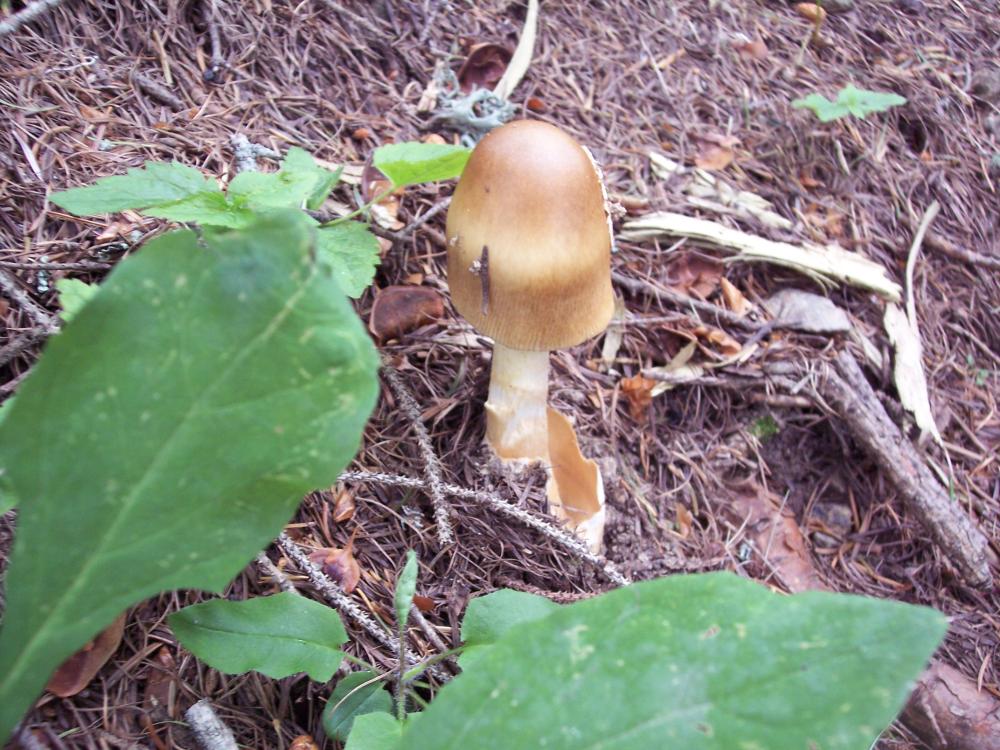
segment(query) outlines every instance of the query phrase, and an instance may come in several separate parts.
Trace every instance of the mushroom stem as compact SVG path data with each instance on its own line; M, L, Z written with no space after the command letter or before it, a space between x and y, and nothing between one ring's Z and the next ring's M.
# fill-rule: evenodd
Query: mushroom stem
M495 342L488 399L485 407L487 414L487 441L500 459L548 460L548 419L547 412L549 351L529 351L513 349Z

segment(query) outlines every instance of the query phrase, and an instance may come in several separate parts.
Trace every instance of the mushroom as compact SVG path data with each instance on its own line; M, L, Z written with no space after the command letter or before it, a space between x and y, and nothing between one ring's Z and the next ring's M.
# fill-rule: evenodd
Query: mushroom
M455 307L477 330L495 340L487 410L487 442L499 458L506 461L549 461L552 455L580 454L570 425L553 429L550 420L566 418L548 408L549 351L574 346L603 331L613 314L614 303L610 275L611 233L602 178L589 152L557 127L538 121L515 121L491 132L476 146L457 185L447 217L449 287ZM566 445L567 436L572 439L572 452Z

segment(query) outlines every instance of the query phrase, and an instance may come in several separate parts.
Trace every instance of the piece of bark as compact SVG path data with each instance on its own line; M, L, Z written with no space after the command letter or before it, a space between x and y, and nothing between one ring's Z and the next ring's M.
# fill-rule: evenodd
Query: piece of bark
M978 689L975 683L957 670L940 662L934 662L920 678L902 715L903 722L934 750L995 750L1000 744L1000 701L987 691Z
M877 462L898 490L908 510L919 519L933 540L956 566L968 584L980 588L989 588L993 582L990 566L992 555L987 539L959 503L950 497L910 442L888 416L857 362L849 352L843 351L836 356L833 369L818 384L820 394L842 417L857 441Z

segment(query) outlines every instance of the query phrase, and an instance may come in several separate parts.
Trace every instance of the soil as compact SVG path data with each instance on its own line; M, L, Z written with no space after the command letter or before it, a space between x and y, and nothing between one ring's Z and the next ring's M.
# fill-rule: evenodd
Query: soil
M552 402L574 418L583 450L603 466L608 497L607 560L633 580L686 571L729 569L776 584L733 509L734 498L755 492L793 516L805 537L804 555L826 588L935 606L953 619L938 658L1000 700L1000 597L968 587L910 514L879 466L858 447L837 414L764 387L732 387L725 371L634 404L624 382L671 361L692 338L700 340L694 363L722 360L726 341L695 331L700 324L722 329L739 348L753 333L656 295L663 288L722 307L721 274L755 306L777 290L792 287L830 296L884 360L866 371L886 407L933 465L953 468L955 490L996 549L1000 541L1000 197L1000 103L978 78L1000 68L1000 11L995 2L960 3L949 0L859 0L827 18L819 32L786 2L678 0L656 8L640 2L543 2L531 67L511 97L518 117L553 121L589 147L605 171L611 196L633 215L657 211L685 212L778 241L836 243L878 262L901 284L914 232L932 201L941 204L916 260L913 284L931 405L946 449L916 434L895 393L880 299L848 286L830 288L772 264L718 263L719 251L671 241L618 242L612 266L641 286L616 285L632 318L611 367L601 366L602 338L552 356ZM514 48L526 15L522 2L321 2L178 0L163 2L66 0L0 41L0 267L17 292L0 297L0 397L14 394L44 347L46 318L60 309L52 283L63 276L98 283L112 266L169 225L128 212L106 221L73 219L45 197L152 160L177 160L228 180L235 171L230 139L236 133L279 153L296 144L332 164L363 165L380 144L456 134L417 108L438 67L458 71L472 45L488 42ZM438 548L429 493L370 478L345 483L357 506L349 521L332 520L334 488L308 496L288 533L303 548L342 547L356 529L355 552L363 574L355 601L370 612L391 619L392 584L410 547L422 558L420 593L434 603L425 618L450 645L468 599L506 585L568 601L609 589L608 577L549 538L469 498L450 496L458 542ZM205 667L176 643L164 616L203 596L183 591L151 599L129 611L123 644L88 687L72 698L42 697L23 725L42 748L192 747L181 713L207 697L243 746L284 748L302 734L329 748L318 720L330 688L300 678L271 681L255 674L232 678ZM508 479L492 471L481 448L490 352L449 307L442 317L379 346L416 401L446 484L500 494L541 518L546 514L543 477ZM387 383L351 470L421 478L429 471L412 423ZM373 287L416 282L446 293L442 212L390 241ZM691 202L681 178L661 179L649 165L652 150L688 167L700 164L733 188L758 194L792 224L779 230L729 208ZM813 91L831 98L847 83L904 96L908 103L881 114L822 123L790 102ZM866 361L856 338L775 331L760 335L760 352L738 367L757 373L764 358L819 363L846 346ZM398 220L407 225L441 204L452 185L410 187L400 199ZM354 654L388 669L395 655L348 622ZM231 599L272 592L277 584L252 565L231 586ZM929 748L903 724L895 724L877 745L884 750ZM266 553L307 594L313 589L276 546ZM0 561L8 551L17 515L0 518ZM356 303L362 319L369 320L374 289ZM417 634L413 648L428 656L435 648ZM352 206L357 196L346 186L334 198Z

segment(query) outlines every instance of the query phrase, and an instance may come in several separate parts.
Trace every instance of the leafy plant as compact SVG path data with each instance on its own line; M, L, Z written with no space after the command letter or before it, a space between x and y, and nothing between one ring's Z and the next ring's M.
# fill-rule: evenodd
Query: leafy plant
M201 221L203 231L180 230L161 236L119 264L96 290L62 284L66 324L50 341L32 372L0 412L0 511L19 503L18 527L6 579L6 608L0 638L0 741L7 737L55 668L124 610L144 598L175 587L218 591L282 529L307 491L331 484L354 454L377 393L375 349L342 290L357 293L370 282L374 266L365 225L343 222L324 227L298 208L324 200L338 175L318 166L307 153L293 150L273 175L234 179L227 194L198 171L178 164L154 164L53 196L54 203L82 215L131 209L177 221ZM437 159L426 157L420 166L436 180L450 174Z
M864 119L868 114L887 111L892 107L905 104L907 100L899 95L892 93L863 90L849 84L840 90L835 101L830 101L820 94L814 93L791 102L793 107L810 109L823 122L829 122L850 115Z

